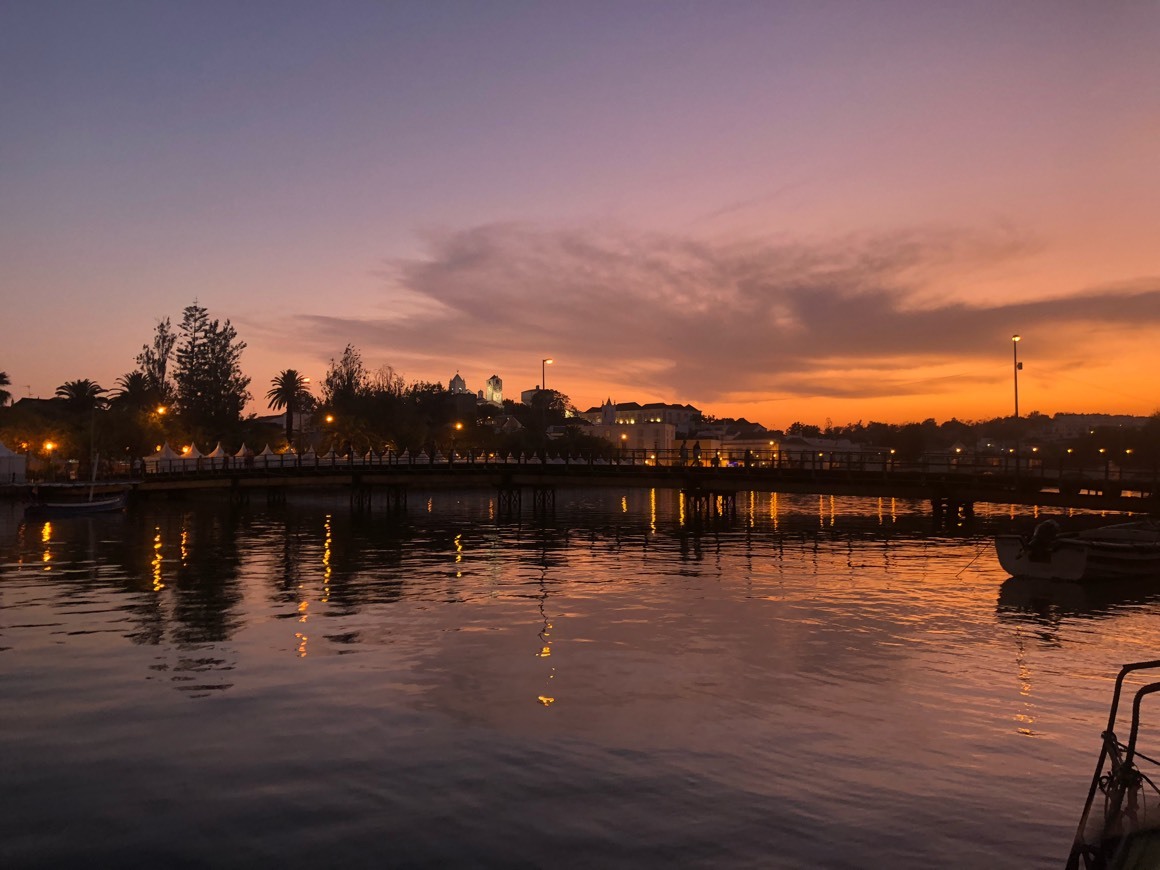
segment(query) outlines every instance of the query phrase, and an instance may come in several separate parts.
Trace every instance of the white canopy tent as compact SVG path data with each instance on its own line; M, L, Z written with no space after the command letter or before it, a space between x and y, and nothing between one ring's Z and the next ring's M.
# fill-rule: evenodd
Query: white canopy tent
M271 448L267 443L263 450L254 457L254 466L260 468L264 468L278 465L279 457Z
M166 442L157 452L143 459L145 473L149 474L173 472L181 469L182 458Z
M221 442L219 441L213 451L206 455L204 467L212 469L223 469L228 467L230 456L223 447Z
M26 473L27 457L12 451L0 442L0 484L22 484L26 482Z

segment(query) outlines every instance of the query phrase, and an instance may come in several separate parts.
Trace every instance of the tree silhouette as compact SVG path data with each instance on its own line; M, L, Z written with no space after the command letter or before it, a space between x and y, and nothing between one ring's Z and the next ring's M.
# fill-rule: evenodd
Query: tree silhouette
M306 385L310 382L295 369L287 369L279 373L271 382L272 386L266 395L270 408L277 410L286 409L286 438L288 444L293 445L293 414L309 406L314 399Z
M223 323L210 319L206 308L195 303L185 308L180 326L180 341L175 350L176 370L174 374L178 407L189 424L200 429L203 436L211 439L220 437L238 424L242 410L250 396L247 388L251 379L243 374L240 365L240 357L247 344L237 339L237 333L228 319Z
M11 400L11 392L3 388L11 385L11 383L8 375L6 372L0 371L0 407L4 406Z
M157 322L152 344L143 345L141 353L136 357L140 372L146 379L148 384L156 394L156 400L160 403L169 404L173 399L175 390L168 376L168 368L173 355L177 337L172 328L169 318Z
M360 351L348 343L340 360L336 361L332 358L330 366L323 380L322 388L324 404L342 413L350 413L356 403L368 393L370 385L370 379L362 359Z
M110 403L114 406L133 412L143 412L155 410L159 406L164 404L163 397L148 375L141 371L132 371L117 379L117 388L113 391Z
M107 391L94 381L86 378L65 382L56 389L55 396L64 400L70 411L77 412L85 412L103 407L107 403L101 396Z

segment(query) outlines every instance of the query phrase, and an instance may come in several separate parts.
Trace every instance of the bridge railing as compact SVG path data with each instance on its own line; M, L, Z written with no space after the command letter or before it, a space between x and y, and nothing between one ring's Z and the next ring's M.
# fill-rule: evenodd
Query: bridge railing
M884 450L842 451L811 450L747 451L721 451L627 449L570 454L548 450L517 454L469 450L456 450L412 453L389 451L361 454L263 454L245 457L204 457L146 461L142 470L147 475L181 476L273 472L311 473L359 468L406 467L415 470L469 466L539 466L648 469L697 473L697 468L738 469L757 474L794 476L920 478L938 477L981 482L1016 481L1021 485L1080 490L1095 487L1104 492L1114 488L1153 493L1159 492L1157 468L1129 467L1109 461L1099 465L1083 465L1066 460L1048 461L1034 454L935 453L906 458Z

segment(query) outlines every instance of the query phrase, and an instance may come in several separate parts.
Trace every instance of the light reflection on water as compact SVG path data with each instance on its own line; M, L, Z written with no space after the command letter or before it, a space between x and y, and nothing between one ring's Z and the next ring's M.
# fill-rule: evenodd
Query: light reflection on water
M0 817L0 864L381 866L388 864L823 866L1057 866L1065 853L1087 784L1112 676L1122 662L1157 657L1157 591L1140 583L1092 589L1005 579L989 551L989 535L1035 521L1032 511L983 510L972 525L935 529L918 504L885 500L740 493L735 517L698 523L681 495L664 491L562 491L549 518L504 516L490 493L412 493L407 515L352 515L343 495L299 497L286 506L236 508L219 502L153 503L122 516L25 524L9 505L0 505L0 747L6 810Z

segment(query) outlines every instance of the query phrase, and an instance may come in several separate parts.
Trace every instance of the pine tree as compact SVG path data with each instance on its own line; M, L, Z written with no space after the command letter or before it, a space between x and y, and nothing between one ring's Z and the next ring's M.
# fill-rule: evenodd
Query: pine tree
M176 367L174 374L177 406L188 423L210 438L220 438L239 422L243 408L251 396L248 390L250 379L242 374L239 357L247 344L237 339L236 331L227 318L224 324L209 318L207 309L195 303L184 309L175 355Z

